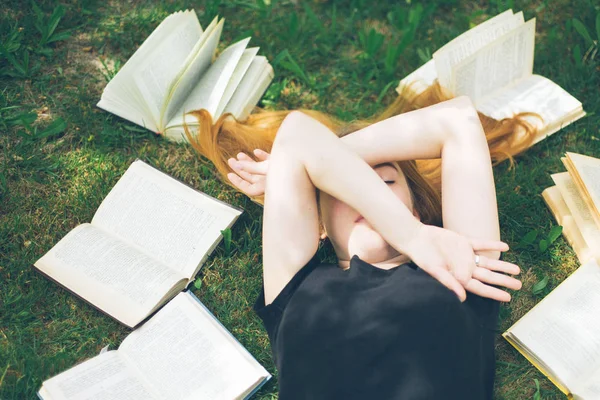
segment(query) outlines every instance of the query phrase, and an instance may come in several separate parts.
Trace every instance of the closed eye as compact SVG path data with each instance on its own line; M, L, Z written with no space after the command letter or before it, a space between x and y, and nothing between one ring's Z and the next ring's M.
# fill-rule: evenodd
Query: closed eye
M396 182L393 180L386 180L385 183L388 184L392 184Z

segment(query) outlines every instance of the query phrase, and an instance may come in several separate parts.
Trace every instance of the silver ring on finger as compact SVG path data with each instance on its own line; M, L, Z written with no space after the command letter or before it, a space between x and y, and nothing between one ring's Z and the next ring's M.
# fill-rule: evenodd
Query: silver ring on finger
M477 253L475 256L475 263L476 267L479 267L480 265L479 266L480 262L480 257Z

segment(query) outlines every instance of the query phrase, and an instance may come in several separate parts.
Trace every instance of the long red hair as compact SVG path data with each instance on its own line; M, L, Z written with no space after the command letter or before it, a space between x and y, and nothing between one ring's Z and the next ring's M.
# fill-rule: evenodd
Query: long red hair
M214 164L223 182L235 188L226 177L227 173L232 172L227 162L228 158L235 158L240 151L250 154L257 148L270 152L278 129L290 110L278 111L270 111L260 110L240 122L227 113L213 123L211 116L205 109L190 112L200 121L197 133L193 135L186 126L185 131L187 137L195 150ZM423 223L441 225L441 182L440 159L432 160L398 161L399 165L406 177L413 196L414 206ZM479 113L479 117L486 135L492 160L497 163L508 159L512 166L513 156L528 148L535 138L536 130L525 117L537 114L523 113L499 121ZM347 123L321 112L302 109L301 111L318 120L341 137L374 123L402 113L429 106L451 98L437 82L420 94L413 94L408 87L382 112L366 120L358 120ZM262 195L252 199L262 204L264 199Z

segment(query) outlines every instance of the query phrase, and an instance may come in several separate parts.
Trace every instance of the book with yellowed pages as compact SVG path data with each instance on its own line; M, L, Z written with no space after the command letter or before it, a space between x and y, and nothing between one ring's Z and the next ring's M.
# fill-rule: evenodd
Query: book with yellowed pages
M76 400L108 399L117 400L201 399L222 400L247 399L272 377L195 296L187 291L179 294L145 323L126 337L117 350L104 352L65 371L56 376L44 381L37 395L42 400Z
M600 315L596 312L600 307L600 268L597 263L600 255L600 225L597 213L600 197L598 184L600 176L600 159L579 154L568 152L562 160L568 171L551 175L555 185L545 189L541 194L558 224L563 225L563 234L576 253L581 266L531 310L502 335L561 390L571 398L588 400L600 398Z
M479 112L498 120L509 118L520 112L532 112L537 114L543 119L526 117L537 129L537 135L534 140L534 144L585 115L582 104L575 98L558 85L549 79L533 73L533 67L535 40L535 18L525 22L522 11L515 14L512 10L507 10L460 35L436 51L428 62L400 81L397 90L401 94L405 89L414 94L421 93L436 81L452 96L468 95Z
M40 259L33 265L42 273L92 305L126 325L133 328L189 285L209 255L223 238L221 231L230 228L243 211L193 189L138 159L131 165L102 202L90 223L84 223L74 228Z
M597 257L599 254L589 247L583 236L581 231L563 197L559 188L555 185L546 189L542 193L542 197L559 225L563 227L562 233L566 240L573 249L577 257L580 264L584 264L593 257Z
M600 159L576 153L567 152L565 157L560 158L565 166L585 203L588 206L591 216L596 223L600 228Z
M228 46L215 60L215 55L225 20L216 18L203 30L194 11L188 10L172 14L162 21L106 86L96 106L175 141L185 141L184 121L193 133L198 133L198 120L185 113L205 108L215 120L224 113L230 113L238 119L244 119L258 102L273 78L273 70L266 57L257 55L258 47L247 48L250 37Z
M503 337L544 374L564 393L571 398L579 400L600 400L600 313L600 267L593 258L580 267L504 333Z
M545 189L542 194L545 201L558 223L563 226L563 233L566 239L573 248L581 263L584 263L592 257L600 258L600 216L598 212L600 201L600 194L597 183L600 178L600 159L570 152L566 152L565 157L561 158L568 171L551 175L556 186Z

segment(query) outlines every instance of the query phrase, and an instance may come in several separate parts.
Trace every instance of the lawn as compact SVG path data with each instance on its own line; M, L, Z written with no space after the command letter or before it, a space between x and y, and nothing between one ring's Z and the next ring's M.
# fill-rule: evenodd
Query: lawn
M226 18L222 44L252 35L251 45L259 46L275 68L275 79L259 105L268 109L312 108L328 112L345 120L367 117L392 102L397 81L423 63L436 49L470 27L506 9L523 10L527 19L537 17L537 30L534 72L551 78L584 103L588 116L541 142L517 158L513 169L506 162L494 167L503 239L514 248L505 258L522 266L523 287L501 311L502 332L544 297L579 265L570 246L561 237L543 252L533 246L514 249L533 229L546 236L555 224L540 195L543 189L553 184L549 174L564 171L560 158L566 150L600 157L600 55L586 54L591 45L572 22L579 19L596 41L600 33L595 24L600 5L592 0L499 0L475 2L452 0L421 1L407 0L281 1L277 0L203 1L38 1L4 0L0 13L0 281L0 399L33 399L43 380L95 355L106 345L116 348L129 331L36 272L31 265L77 224L90 221L98 205L133 160L140 158L195 188L246 210L233 229L230 253L221 244L202 269L192 290L252 354L275 376L254 398L277 398L276 377L264 328L251 308L261 285L260 240L262 209L218 180L211 164L194 153L189 146L172 143L95 107L105 85L151 32L169 13L188 8L195 9L204 27L218 14ZM561 398L565 396L498 335L496 399Z

